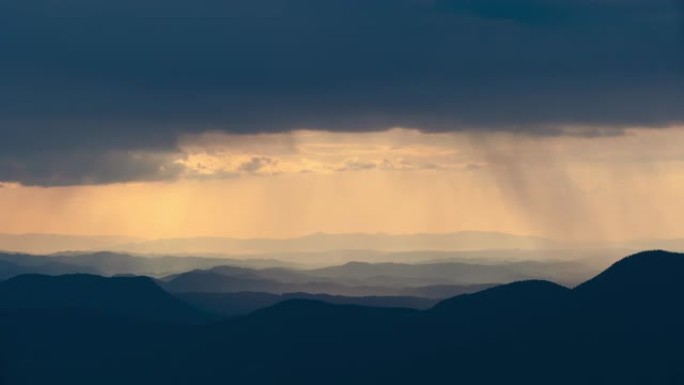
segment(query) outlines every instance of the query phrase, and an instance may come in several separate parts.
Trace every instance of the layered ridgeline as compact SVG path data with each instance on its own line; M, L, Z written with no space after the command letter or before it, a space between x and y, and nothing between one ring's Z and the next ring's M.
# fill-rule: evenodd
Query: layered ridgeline
M567 261L550 259L543 261L519 261L507 259L488 259L484 255L480 261L473 255L459 257L453 254L439 254L443 259L431 259L436 254L426 252L425 263L352 262L320 268L313 268L270 259L243 259L184 257L147 257L108 252L46 255L44 256L10 253L0 253L0 280L24 274L60 275L65 274L93 274L105 276L127 275L142 275L155 277L164 288L175 293L195 292L216 293L261 292L276 294L296 292L321 293L342 296L412 296L434 298L444 298L481 289L492 285L534 278L547 279L574 286L598 272L596 265L582 261ZM397 254L387 254L387 258L394 258Z
M111 310L106 304L117 297L110 294L100 303L58 300L64 295L48 284L24 285L25 276L10 280L10 298L32 297L31 305L21 309L5 298L0 319L3 381L7 384L67 383L71 384L226 383L251 384L425 384L450 383L481 384L521 383L528 384L684 384L684 307L684 255L654 250L630 256L572 290L547 281L533 280L521 281L447 299L426 310L335 304L317 300L296 299L285 301L238 318L218 321L209 317L203 321L137 317L117 301ZM147 293L134 300L137 290L149 290L150 284L123 280L110 289L133 301L156 301ZM45 307L41 301L46 296L51 299ZM168 298L160 295L161 300L169 306Z
M37 255L21 253L0 252L0 262L4 262L0 267L0 279L16 275L13 270L5 269L4 266L18 266L22 274L30 273L55 275L80 273L95 274L107 276L118 275L145 275L157 277L184 272L196 269L203 269L226 265L248 268L292 267L297 265L271 259L242 259L220 258L177 256L164 256L146 257L114 252L79 252L44 255Z

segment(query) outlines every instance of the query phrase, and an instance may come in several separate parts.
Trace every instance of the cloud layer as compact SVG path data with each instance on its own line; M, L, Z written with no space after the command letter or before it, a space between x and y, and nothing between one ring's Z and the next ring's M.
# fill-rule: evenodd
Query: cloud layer
M220 133L216 132L184 136L180 142L180 148L183 154L174 164L184 167L183 177L189 178L207 178L235 177L245 175L258 176L296 174L331 174L341 172L380 170L387 171L468 170L477 165L461 154L457 143L464 138L447 133L427 134L415 130L396 129L382 132L347 133L314 131L298 131L253 135Z
M426 131L508 131L542 135L560 134L566 126L583 126L590 135L632 126L658 127L684 121L684 77L682 9L677 0L451 0L341 0L161 1L7 0L0 3L0 136L0 180L39 185L85 184L174 178L178 170L169 170L167 157L178 153L178 139L184 134L196 134L212 130L233 133L283 132L300 128L355 132L408 126ZM269 167L266 159L254 159L244 167L258 169Z

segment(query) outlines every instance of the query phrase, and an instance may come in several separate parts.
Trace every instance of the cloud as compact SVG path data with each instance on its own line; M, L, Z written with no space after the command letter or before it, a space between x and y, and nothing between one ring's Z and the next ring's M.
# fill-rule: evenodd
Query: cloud
M613 134L628 126L662 127L684 120L684 77L682 8L677 0L523 0L513 3L501 0L262 0L241 1L77 0L31 2L10 0L0 3L0 50L0 180L34 184L104 183L174 177L176 172L160 171L157 160L138 160L125 153L178 153L178 137L210 131L248 134L310 129L357 132L409 126L426 131L520 132L533 135L565 135L567 126L583 127L573 133L583 135ZM121 161L124 172L111 166Z
M263 156L252 156L248 161L244 162L239 165L238 170L249 173L255 173L260 172L271 166L277 165L278 161L272 158Z
M282 175L307 173L324 174L371 171L424 172L501 172L501 181L511 178L522 183L522 179L515 176L522 170L534 170L526 178L532 178L535 172L562 173L563 166L569 164L590 164L615 166L633 164L666 163L678 164L684 161L680 144L684 138L684 126L658 130L645 128L625 130L622 135L590 136L522 136L511 133L489 133L455 132L428 133L409 129L396 129L379 132L348 133L319 131L296 131L280 133L248 135L242 134L209 133L185 136L180 145L180 153L174 163L183 168L181 178L233 177L255 175Z
M440 133L430 134L408 129L394 129L389 131L352 133L321 131L294 131L287 133L259 134L255 135L214 133L186 135L181 142L180 149L183 155L175 163L184 167L183 178L232 177L246 175L330 174L345 172L386 171L426 171L443 170L461 171L467 169L469 162L459 154L457 143L463 139L454 133Z
M160 181L176 179L184 169L179 164L175 163L177 155L173 154L159 154L147 152L132 152L112 151L101 153L85 150L76 152L49 151L33 153L29 157L19 158L12 158L0 156L0 166L2 180L15 181L27 186L62 186L108 184L121 182L152 181Z

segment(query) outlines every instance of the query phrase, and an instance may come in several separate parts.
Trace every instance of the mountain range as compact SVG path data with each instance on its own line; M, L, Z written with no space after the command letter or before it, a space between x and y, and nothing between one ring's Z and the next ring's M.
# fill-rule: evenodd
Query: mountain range
M570 289L542 279L520 281L446 299L425 310L340 304L308 299L289 299L240 317L223 320L209 317L201 321L177 319L175 311L153 311L142 308L169 309L169 298L149 288L155 284L150 279L96 278L85 276L47 277L18 277L4 282L11 287L1 291L15 300L0 299L0 366L5 384L67 383L71 384L228 383L251 384L428 384L451 383L480 384L684 384L684 311L680 304L684 295L684 255L662 251L648 251L629 256L578 286ZM82 288L77 293L92 292L92 298L103 296L99 303L74 295L71 290L54 289L62 285ZM6 305L26 296L26 308ZM121 305L127 301L137 302L131 308ZM137 294L141 291L156 292L155 296ZM158 300L166 305L152 305ZM207 313L195 308L192 312Z
M108 278L92 275L79 274L54 276L38 275L23 275L0 282L0 312L10 312L19 310L38 309L42 310L79 308L128 318L151 321L188 322L203 322L214 318L178 299L160 288L152 279L145 277L116 277Z
M80 252L45 256L10 253L0 253L0 280L23 274L93 274L106 276L123 275L143 275L158 278L161 285L173 292L265 292L279 294L294 292L322 293L347 296L412 296L442 298L473 291L497 284L532 278L545 278L572 285L582 281L598 271L595 266L582 262L554 261L537 262L531 261L478 261L474 258L452 259L445 262L417 263L387 263L349 262L345 264L316 268L292 264L273 259L241 259L166 256L148 257L109 252L84 253Z

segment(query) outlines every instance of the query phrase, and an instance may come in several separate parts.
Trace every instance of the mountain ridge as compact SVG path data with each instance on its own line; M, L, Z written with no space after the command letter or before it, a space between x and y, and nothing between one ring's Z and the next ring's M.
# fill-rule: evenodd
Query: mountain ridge
M602 385L635 384L672 385L684 382L683 323L684 273L683 254L651 251L628 256L587 282L572 289L536 279L519 282L449 299L426 311L350 305L335 305L316 300L294 299L239 317L201 325L150 324L91 316L59 309L42 312L39 318L24 311L5 313L0 318L0 357L15 383L35 385L51 381L76 385L90 384L114 363L116 370L98 383L115 384L124 382L134 384L158 383L173 384L230 382L260 385L285 384L376 385L456 382L483 385L507 383L574 385L579 384ZM662 285L640 287L660 276L668 277ZM105 330L104 346L93 337Z
M52 276L30 274L11 278L0 283L0 309L5 311L12 310L70 308L79 308L152 321L187 322L193 323L206 321L216 318L179 300L160 288L153 280L147 277L105 277L83 274Z

